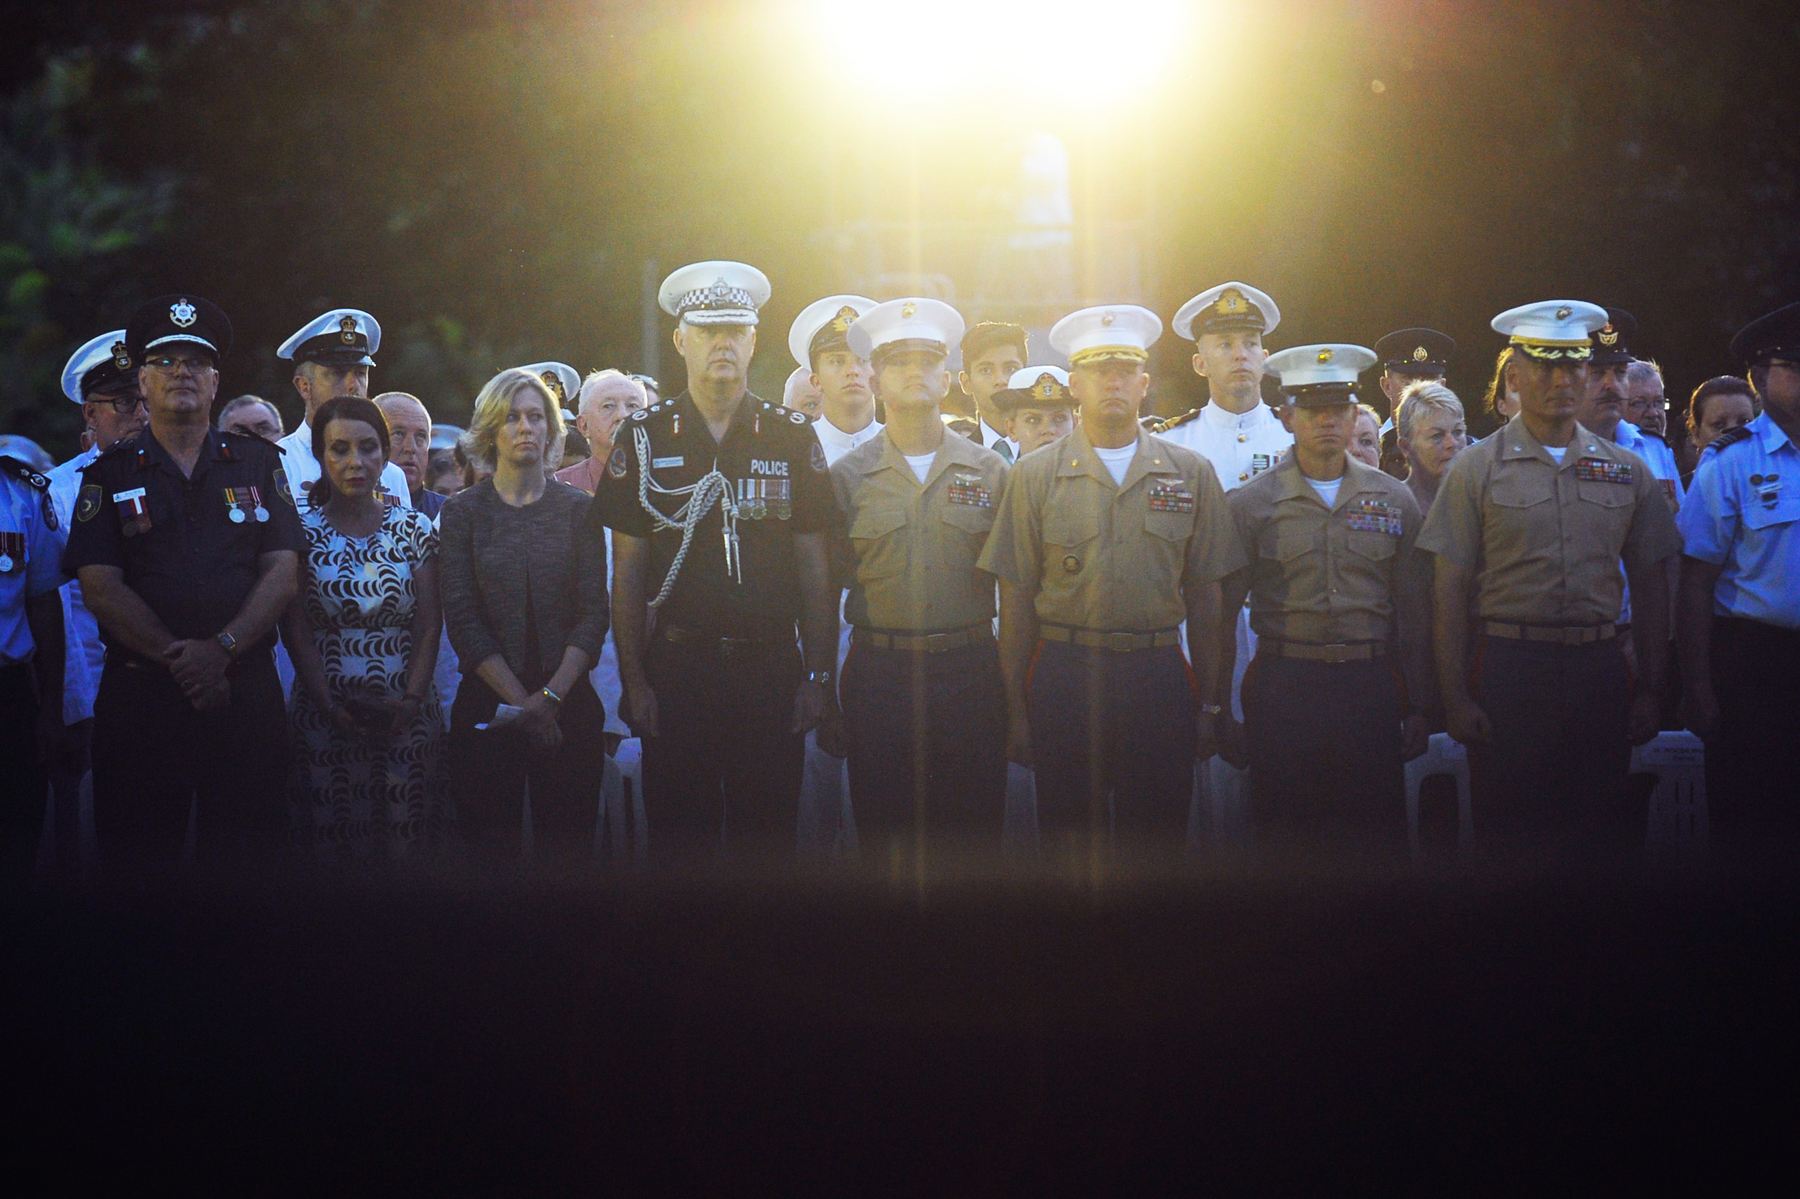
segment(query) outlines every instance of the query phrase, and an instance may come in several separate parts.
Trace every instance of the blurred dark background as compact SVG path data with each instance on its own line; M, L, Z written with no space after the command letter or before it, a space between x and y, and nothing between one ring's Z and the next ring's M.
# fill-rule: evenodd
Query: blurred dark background
M220 394L256 391L300 412L273 348L304 321L333 304L368 308L385 326L375 386L415 391L441 419L460 419L492 371L538 358L656 372L670 392L684 383L660 313L645 321L644 289L683 261L730 256L759 264L775 282L752 385L779 395L788 322L803 304L833 288L945 293L973 316L1015 314L1040 328L1062 303L1139 300L1165 316L1200 288L1235 276L1270 291L1285 313L1272 347L1326 339L1370 343L1392 327L1432 324L1462 343L1450 383L1476 401L1500 343L1486 321L1508 305L1564 295L1632 309L1678 403L1702 379L1733 368L1724 350L1736 326L1800 292L1800 110L1794 80L1800 13L1775 1L1458 4L1441 0L1112 6L1088 19L1146 25L1048 53L1031 4L1006 23L959 27L957 5L922 14L947 57L884 37L878 20L863 45L827 40L830 6L795 0L353 0L61 2L11 5L0 70L0 430L34 436L60 457L73 452L80 413L59 394L60 367L80 341L118 325L142 297L189 288L221 303L237 327ZM1017 267L1020 159L1048 133L1064 148L1071 217L1050 283ZM1167 336L1157 349L1154 407L1178 412L1201 398L1182 344Z

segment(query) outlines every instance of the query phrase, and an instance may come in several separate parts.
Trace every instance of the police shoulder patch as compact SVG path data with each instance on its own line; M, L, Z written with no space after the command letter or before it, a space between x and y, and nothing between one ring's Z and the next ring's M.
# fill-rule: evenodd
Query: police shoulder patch
M276 492L278 496L292 507L296 505L284 468L277 466L272 473Z
M87 522L97 515L101 508L105 491L99 484L89 483L80 488L74 513L75 517L78 521Z
M610 476L616 479L623 479L628 472L628 462L627 453L624 446L616 446L610 456L607 469Z
M827 472L829 468L827 460L822 446L815 440L810 448L809 457L810 464L815 471L821 473Z

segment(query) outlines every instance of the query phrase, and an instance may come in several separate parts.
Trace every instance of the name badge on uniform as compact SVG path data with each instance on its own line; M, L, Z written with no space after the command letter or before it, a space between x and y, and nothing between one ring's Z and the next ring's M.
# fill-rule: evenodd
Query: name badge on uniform
M119 513L122 535L135 536L151 530L151 521L147 504L147 490L140 487L112 494L111 498Z
M792 516L791 480L787 478L749 478L736 480L736 497L741 515L754 520L762 520L773 514L777 519L786 520Z
M1193 513L1195 509L1195 498L1191 490L1183 483L1156 483L1150 489L1148 495L1148 506L1151 511L1160 512Z
M1346 523L1351 530L1398 536L1403 533L1403 520L1398 510L1384 501L1368 500L1356 500L1346 507Z
M1628 485L1632 483L1634 475L1634 468L1631 464L1596 458L1582 458L1575 464L1578 481L1624 484Z
M25 534L21 532L0 532L0 573L10 573L25 560L26 542Z
M970 476L958 476L950 481L947 487L947 500L948 504L986 508L991 508L993 504L991 490L982 485L978 477Z
M681 455L657 457L652 460L653 469L672 469L684 467L685 457Z

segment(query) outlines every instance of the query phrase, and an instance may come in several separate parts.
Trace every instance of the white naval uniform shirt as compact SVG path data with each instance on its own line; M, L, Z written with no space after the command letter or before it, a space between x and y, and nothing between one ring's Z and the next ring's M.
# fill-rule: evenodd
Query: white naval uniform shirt
M828 466L832 465L852 450L877 436L884 427L882 423L873 420L860 431L853 433L844 433L825 416L821 415L812 422L812 427L824 452Z
M321 477L322 470L312 451L312 432L308 423L304 421L276 444L284 451L282 466L296 504L301 503L308 488ZM381 475L380 486L396 498L399 506L411 508L410 490L403 469L389 461Z
M104 648L99 637L97 622L82 600L79 581L72 578L61 589L65 636L65 678L63 708L65 726L91 717L104 661ZM70 529L75 501L81 485L81 471L99 456L98 449L90 448L49 471L50 496L62 530Z
M1224 491L1230 492L1275 466L1293 443L1293 438L1267 404L1260 403L1246 414L1238 415L1210 401L1195 419L1158 436L1199 453L1212 464Z

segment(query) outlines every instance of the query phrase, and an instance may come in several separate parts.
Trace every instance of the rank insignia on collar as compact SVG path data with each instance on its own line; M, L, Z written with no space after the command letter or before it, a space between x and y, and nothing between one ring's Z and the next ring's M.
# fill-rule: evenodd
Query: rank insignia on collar
M1411 356L1413 361L1418 362L1422 362L1427 360L1429 356L1429 352L1425 346L1422 345L1415 348Z
M356 322L354 318L349 316L344 316L339 319L340 341L344 344L349 345L354 343L356 332Z
M178 327L185 328L194 324L197 317L197 309L183 297L170 307L170 319Z

